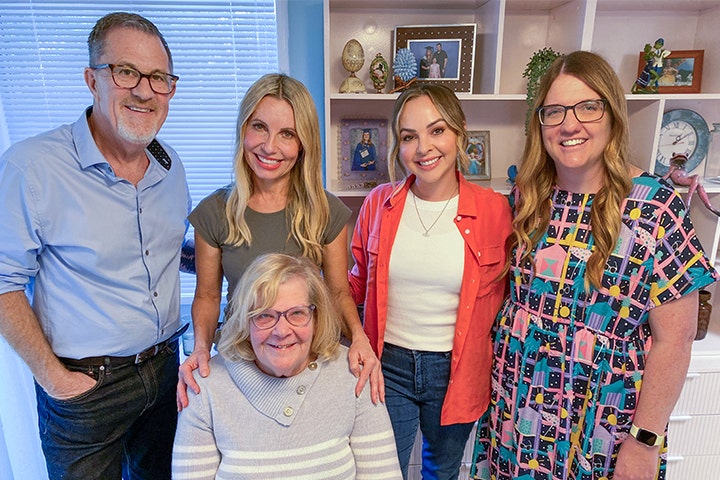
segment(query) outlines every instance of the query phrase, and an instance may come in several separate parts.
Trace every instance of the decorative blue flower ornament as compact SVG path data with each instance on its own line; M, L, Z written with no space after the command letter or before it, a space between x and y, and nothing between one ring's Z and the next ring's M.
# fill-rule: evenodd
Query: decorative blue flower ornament
M400 48L395 56L393 68L394 75L399 77L402 81L407 82L417 76L417 61L412 51L408 48Z

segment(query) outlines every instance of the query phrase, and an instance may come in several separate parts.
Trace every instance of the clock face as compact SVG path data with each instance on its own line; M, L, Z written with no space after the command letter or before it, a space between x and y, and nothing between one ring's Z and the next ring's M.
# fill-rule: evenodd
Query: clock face
M671 158L675 155L680 154L684 155L689 159L697 148L698 135L693 126L686 122L681 120L677 120L663 126L660 132L660 140L656 160L666 166L669 166Z
M660 131L654 171L658 175L663 176L669 171L670 161L673 156L680 154L688 158L684 169L689 172L696 168L706 157L709 145L709 130L706 122L699 114L691 110L683 109L667 111L663 116L662 126Z

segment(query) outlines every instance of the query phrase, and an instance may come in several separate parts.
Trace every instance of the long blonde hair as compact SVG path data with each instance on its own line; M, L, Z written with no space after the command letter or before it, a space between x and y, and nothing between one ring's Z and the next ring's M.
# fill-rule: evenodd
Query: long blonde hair
M252 234L245 220L245 211L254 189L252 171L245 160L243 141L248 121L263 98L269 96L288 102L293 110L295 118L295 128L302 147L296 164L291 171L286 216L290 234L299 244L303 255L311 259L320 266L322 262L322 236L329 221L329 205L322 183L322 158L318 117L314 103L308 90L301 82L283 74L267 74L260 78L248 89L241 103L237 121L236 146L233 164L235 180L227 201L225 212L229 230L227 242L237 246L252 243Z
M256 356L250 340L251 315L272 307L277 298L280 285L296 277L306 283L308 291L309 302L316 306L313 316L313 338L311 343L310 352L322 360L332 358L338 353L341 321L327 287L320 274L319 268L306 258L275 253L258 256L246 270L230 302L229 311L218 346L218 352L225 358L231 361L247 360L254 361Z
M455 133L458 153L457 167L467 170L469 163L469 158L466 152L468 141L465 116L458 98L450 88L436 83L423 82L415 84L402 92L395 102L392 117L392 131L393 137L390 156L391 160L388 165L389 177L393 183L402 177L406 176L408 172L399 157L400 133L399 118L407 102L422 96L427 96L437 109L450 129Z
M539 86L533 109L542 106L553 82L561 74L573 75L607 101L605 116L609 115L611 127L610 139L603 152L603 184L593 199L590 221L595 247L587 263L586 289L590 285L599 288L606 262L616 245L621 226L621 205L633 186L628 160L629 146L628 116L624 89L613 69L602 57L590 52L577 51L557 58L544 75ZM557 180L557 173L553 160L544 148L538 115L531 115L523 156L516 180L516 184L520 195L513 224L514 234L509 239L511 253L516 246L522 249L522 262L529 262L531 253L544 234L550 221L551 195Z

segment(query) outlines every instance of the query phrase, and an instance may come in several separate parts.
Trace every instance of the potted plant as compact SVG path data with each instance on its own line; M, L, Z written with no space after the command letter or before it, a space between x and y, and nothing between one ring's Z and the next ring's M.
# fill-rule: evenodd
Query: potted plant
M563 54L557 52L550 47L546 47L537 51L531 56L530 60L527 64L522 76L528 79L527 86L527 94L526 101L529 107L526 117L525 129L526 135L530 117L533 114L532 109L540 80L546 71L556 58Z

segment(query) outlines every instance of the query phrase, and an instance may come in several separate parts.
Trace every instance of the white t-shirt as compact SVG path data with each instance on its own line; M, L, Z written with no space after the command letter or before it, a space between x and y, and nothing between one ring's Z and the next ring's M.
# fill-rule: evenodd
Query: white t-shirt
M453 197L450 201L430 202L414 197L413 193L409 192L392 249L389 268L388 315L384 340L393 345L415 350L443 352L452 350L464 261L464 241L453 220L457 212L459 196ZM424 236L427 228L429 236ZM417 216L422 216L422 223Z

